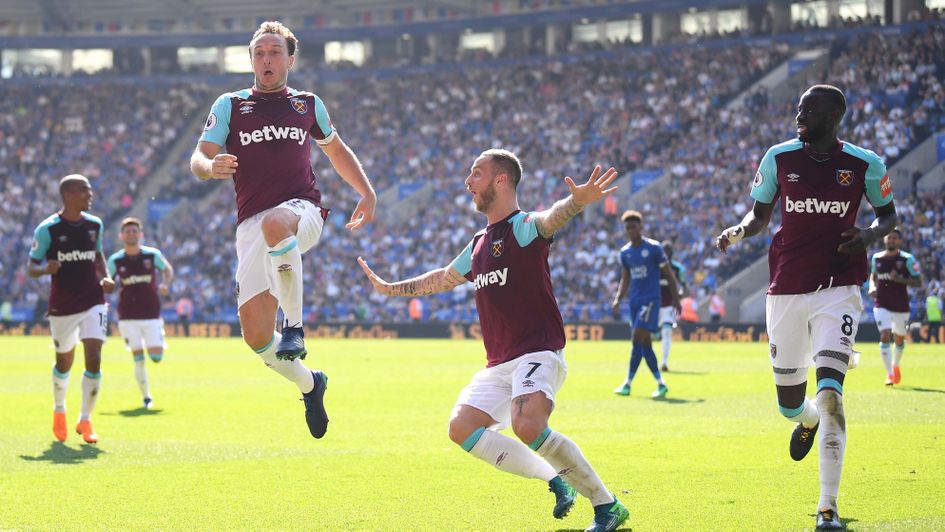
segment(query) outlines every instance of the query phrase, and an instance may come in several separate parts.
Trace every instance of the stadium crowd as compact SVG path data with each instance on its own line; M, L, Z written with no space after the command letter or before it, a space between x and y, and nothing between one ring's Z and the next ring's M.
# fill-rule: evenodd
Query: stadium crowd
M315 89L325 101L337 128L358 155L380 192L398 184L409 190L426 188L431 199L379 205L379 211L398 210L391 223L376 223L353 235L344 228L345 216L357 201L317 149L311 156L326 206L333 210L319 245L305 257L308 321L408 321L408 300L376 296L362 277L354 258L364 256L381 276L400 280L449 263L485 221L473 212L462 182L475 155L487 147L502 146L519 153L526 169L519 193L524 210L540 210L566 194L563 176L583 177L595 162L615 166L625 176L638 169L663 169L672 182L658 202L615 206L580 217L557 236L550 267L565 321L609 319L609 304L619 276L615 253L625 241L618 213L627 207L642 210L648 237L675 242L675 258L687 267L693 295L704 296L741 268L765 255L768 238L745 240L725 257L713 250L713 235L750 209L749 182L766 147L792 137L795 101L770 102L765 92L753 93L739 108L727 109L727 102L794 52L786 44L766 46L729 45L722 48L683 46L645 51L613 50L468 68L450 68L383 79L368 78L320 87L304 70L294 73L290 85ZM92 178L97 196L93 210L111 224L121 215L171 139L196 132L179 131L186 115L206 113L215 94L205 89L164 88L158 98L146 88L106 85L85 89L43 89L51 107L43 119L16 110L31 96L26 89L0 104L0 157L4 198L22 213L3 222L3 232L21 237L5 240L0 272L15 304L30 304L46 289L24 279L23 266L33 227L56 208L55 176L79 171ZM937 27L911 35L870 34L832 43L829 71L812 76L811 83L829 79L847 91L849 109L841 130L846 140L876 150L890 164L930 133L945 127L945 30ZM163 249L178 271L168 304L185 295L196 303L196 319L235 319L233 232L235 215L232 187L228 182L199 183L188 176L184 159L180 160L181 176L164 193L191 199L157 227L146 227L149 243ZM918 195L896 190L908 249L916 254L928 280L942 280L945 251L942 194ZM468 284L452 292L423 299L423 320L463 320L475 317ZM77 115L100 134L67 133L68 118ZM52 149L29 149L45 134ZM73 96L83 113L73 112Z

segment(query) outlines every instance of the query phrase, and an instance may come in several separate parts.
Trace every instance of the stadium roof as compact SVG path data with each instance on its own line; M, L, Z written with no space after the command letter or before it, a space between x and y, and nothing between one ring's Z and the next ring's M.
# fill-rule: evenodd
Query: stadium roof
M277 2L261 0L21 0L0 0L0 20L24 22L43 22L68 29L74 21L111 20L187 19L195 21L228 17L264 17L272 15L322 15L343 18L365 10L388 9L448 9L464 16L487 14L493 2L453 0L281 0Z

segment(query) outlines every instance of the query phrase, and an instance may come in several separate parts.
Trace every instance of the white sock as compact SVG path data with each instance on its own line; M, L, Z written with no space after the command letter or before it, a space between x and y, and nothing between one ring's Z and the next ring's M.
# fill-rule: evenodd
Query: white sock
M281 338L281 333L274 332L273 337L267 345L263 349L256 351L266 365L289 380L295 383L302 393L307 393L313 390L315 385L312 373L307 367L303 365L300 359L296 359L291 361L278 359L275 355L276 347Z
M461 446L472 455L503 471L526 478L535 478L548 482L556 476L554 468L547 462L533 453L521 442L491 430L481 428L475 431Z
M827 508L837 511L837 500L846 442L845 420L841 394L831 390L823 390L818 395L818 403L821 414L819 434L818 433L820 483L821 489L818 509Z
M789 421L802 423L807 428L812 428L820 422L820 415L817 406L811 401L805 397L801 412L794 416L786 417Z
M892 362L890 348L890 344L881 342L880 347L881 355L886 372L887 375L893 375Z
M662 365L667 366L668 364L668 360L672 339L672 324L662 324L661 339Z
M80 415L80 420L89 420L98 398L101 379L101 372L93 374L86 370L83 374L82 385L82 401Z
M591 501L593 506L612 503L614 498L604 485L600 478L586 459L577 445L561 433L554 432L548 427L530 446L558 471L558 475Z
M150 398L149 386L144 354L139 355L134 355L134 373L141 393L143 398Z
M900 365L904 350L905 344L900 345L895 343L894 350L894 356L893 367L899 367Z
M54 364L52 372L52 380L54 399L54 410L57 412L65 412L65 401L68 384L69 372L61 373L58 371Z
M302 274L302 256L295 236L290 236L269 249L269 254L274 272L275 281L279 304L283 311L285 322L288 327L300 327L302 323L302 301L303 297Z

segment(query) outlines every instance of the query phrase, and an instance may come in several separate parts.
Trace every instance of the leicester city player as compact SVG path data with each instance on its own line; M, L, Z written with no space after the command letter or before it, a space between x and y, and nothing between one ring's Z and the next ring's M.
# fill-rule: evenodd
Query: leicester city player
M82 401L79 419L76 429L86 443L95 443L99 440L91 424L91 415L98 397L102 376L100 368L102 346L107 336L107 310L103 290L113 288L114 282L107 274L102 242L103 225L99 218L86 212L91 208L93 194L89 181L82 175L68 175L60 180L59 189L63 204L62 209L45 220L36 228L28 265L29 277L51 276L51 288L48 313L57 361L52 369L54 404L53 433L60 442L67 439L65 397L76 344L81 340L84 352L85 370L82 380Z
M652 345L651 333L658 333L661 302L661 280L666 280L672 307L677 314L681 311L678 286L675 276L659 242L643 237L642 214L630 209L621 216L629 242L620 249L621 278L612 305L613 312L619 316L621 302L629 290L630 315L632 331L632 349L626 381L614 390L617 395L630 396L632 381L643 358L657 382L657 389L651 397L661 398L666 396L668 389L662 377Z
M905 341L910 313L909 295L906 287L919 287L922 283L919 265L913 255L901 249L902 241L899 229L894 229L884 237L885 249L872 255L869 294L874 300L874 318L881 335L880 351L886 372L885 385L898 385L902 379L900 366L905 346ZM894 357L890 350L890 340L894 340L895 346Z
M516 190L523 173L519 159L507 150L489 149L477 157L465 182L477 210L486 215L488 224L449 265L401 282L388 283L376 275L361 258L359 262L376 290L384 295L419 296L450 290L465 282L473 283L488 367L476 373L469 385L460 392L449 425L449 438L472 455L505 472L546 481L557 499L552 516L562 519L574 504L575 490L592 501L595 517L587 531L613 531L630 516L626 508L611 494L573 440L547 426L558 393L568 373L564 358L565 337L561 315L552 290L548 256L554 234L586 206L616 191L608 187L617 176L613 168L602 174L598 165L586 183L577 186L570 177L564 178L572 194L544 211L527 213L519 209ZM519 441L505 436L497 431L510 424Z
M715 243L724 254L729 246L766 229L776 203L780 199L781 225L773 237L769 252L770 282L766 304L766 321L775 383L780 413L796 424L789 446L791 458L801 461L812 447L815 434L820 426L819 449L820 496L817 508L816 528L828 530L845 528L838 514L837 500L846 442L846 423L842 399L843 383L850 363L862 304L859 287L867 280L866 250L871 243L887 234L897 223L891 185L884 163L874 152L837 139L839 125L847 107L842 91L830 85L814 85L801 96L796 114L797 138L769 148L762 159L752 184L753 208L738 225L725 229ZM857 212L865 194L877 217L868 228L856 227ZM816 404L806 398L807 374L812 355L816 365Z
M143 237L142 223L139 219L131 217L122 221L120 231L123 249L111 255L107 262L108 272L120 288L118 306L119 330L128 348L133 354L135 376L141 393L144 409L154 408L145 363L145 350L154 363L160 362L164 354L164 324L161 315L160 296L167 296L173 277L173 266L158 249L140 244Z
M238 264L236 273L238 310L243 339L263 360L266 365L294 383L303 394L307 426L314 437L321 438L327 430L328 419L323 400L328 378L323 372L312 372L301 363L307 352L303 343L302 310L303 293L302 254L317 245L328 210L322 208L310 159L310 141L314 141L327 155L334 169L361 197L346 227L354 231L373 220L376 201L375 193L359 161L334 128L325 105L317 95L287 87L288 72L294 64L299 43L293 33L281 23L271 21L262 23L249 44L249 55L255 78L254 87L221 95L213 105L191 161L192 172L201 179L232 179L236 191L237 215L236 246ZM281 334L273 330L279 306L285 318Z

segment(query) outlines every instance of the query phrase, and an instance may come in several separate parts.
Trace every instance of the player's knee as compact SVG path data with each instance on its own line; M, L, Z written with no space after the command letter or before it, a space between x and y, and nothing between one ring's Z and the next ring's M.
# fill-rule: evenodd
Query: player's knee
M468 423L457 417L455 417L450 420L448 428L448 435L451 441L462 447L470 437L479 427L475 427Z
M269 245L273 245L290 236L293 234L291 221L288 216L278 210L266 214L261 221L261 229L266 240Z
M543 421L526 418L521 416L512 420L512 428L517 437L524 443L529 444L537 439L547 427L547 423Z
M891 339L891 331L889 330L885 330L881 331L881 343L888 344L890 343Z

